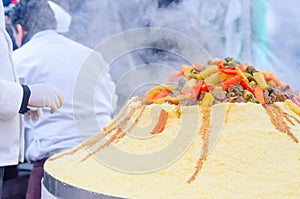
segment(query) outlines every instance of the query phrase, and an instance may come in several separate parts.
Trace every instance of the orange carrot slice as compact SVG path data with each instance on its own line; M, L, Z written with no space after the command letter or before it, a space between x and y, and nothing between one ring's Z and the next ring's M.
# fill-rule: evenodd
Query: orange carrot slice
M143 99L142 102L144 104L147 102L145 101L149 101L155 98L160 92L161 91L157 90L155 91L154 91Z
M264 105L265 104L264 93L264 89L261 87L256 87L254 93L257 100L260 104Z
M272 79L276 84L282 88L286 87L285 86L279 79L275 74L272 74Z
M155 97L150 100L149 104L153 104L156 100L162 98L166 96L170 93L170 91L166 89L165 89L161 91L160 92L160 93L155 96Z
M196 98L200 95L201 91L201 88L204 83L204 81L203 80L199 80L198 84L192 87L193 91L193 93L192 98Z
M168 114L165 110L161 110L160 115L160 116L157 123L155 127L152 131L151 134L158 134L162 132L164 128L168 118Z
M231 85L235 86L237 83L241 82L243 78L240 76L234 76L232 77L227 79L221 83L221 87L222 86L224 90L228 90L229 86Z

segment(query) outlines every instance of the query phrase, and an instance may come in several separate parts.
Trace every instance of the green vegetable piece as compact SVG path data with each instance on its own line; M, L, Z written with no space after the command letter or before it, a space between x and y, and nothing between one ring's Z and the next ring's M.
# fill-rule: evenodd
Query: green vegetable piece
M254 96L250 91L246 90L244 90L242 95L245 100L248 100L254 97Z
M231 66L236 66L242 64L237 60L232 61L228 62L228 65Z
M247 101L254 103L258 103L257 99L254 97L251 98Z
M246 71L248 73L252 74L252 76L254 72L258 72L257 71L254 66L247 66Z
M269 92L269 96L274 90L274 87L270 86L269 86L265 89Z
M236 60L232 57L225 57L225 59L223 59L227 62L230 62Z

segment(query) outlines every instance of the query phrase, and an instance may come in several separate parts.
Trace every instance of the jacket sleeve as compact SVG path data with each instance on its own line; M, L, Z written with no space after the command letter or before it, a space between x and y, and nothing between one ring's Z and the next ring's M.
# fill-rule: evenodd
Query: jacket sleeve
M8 61L9 56L9 50L4 47L7 46L7 38L5 35L4 18L4 14L3 5L1 1L0 4L0 50L1 69L0 88L0 120L4 121L9 120L17 115L21 106L22 101L23 97L23 91L22 87L19 83L12 81L4 80L12 77L5 77L5 75L10 74L6 71L10 71L9 68L11 63Z
M18 113L21 106L23 95L23 91L22 86L18 83L4 80L0 80L0 120L8 120L16 116Z

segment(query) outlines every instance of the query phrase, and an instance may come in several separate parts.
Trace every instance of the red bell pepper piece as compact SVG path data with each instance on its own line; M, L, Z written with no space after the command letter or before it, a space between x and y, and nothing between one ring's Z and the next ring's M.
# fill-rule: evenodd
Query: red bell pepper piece
M248 62L244 62L244 65L249 66L250 64Z
M246 72L246 69L241 65L236 66L243 72Z
M164 97L170 93L170 90L165 89L163 90L151 100L150 100L149 104L153 104L156 100L161 98Z
M225 81L221 83L221 87L222 86L224 90L228 90L229 86L231 85L235 86L237 83L241 82L243 78L240 76L236 76L229 78L225 80Z
M243 88L248 90L249 91L254 94L255 91L253 87L252 89L252 86L243 79L242 79L240 83Z
M203 91L207 92L214 89L215 86L213 85L209 85L211 84L203 86L202 85L201 91Z
M293 98L291 99L293 103L294 103L298 106L300 107L300 103L295 97L291 97Z
M184 75L183 71L175 71L177 72L173 72L175 73L173 74L169 77L168 82L172 82L176 81L179 77L184 76Z
M218 66L219 69L223 69L224 67L222 59L221 61L216 61L213 63L217 66Z
M264 77L266 81L268 81L273 80L273 76L271 75L265 75Z
M192 99L193 98L198 98L199 94L200 96L202 86L204 82L203 80L199 80L198 84L192 87L193 91Z
M219 71L225 74L232 75L236 75L237 74L237 70L234 68L222 68L224 69L219 69Z
M201 65L195 64L194 67L195 70L199 72L200 72L200 67L199 66Z

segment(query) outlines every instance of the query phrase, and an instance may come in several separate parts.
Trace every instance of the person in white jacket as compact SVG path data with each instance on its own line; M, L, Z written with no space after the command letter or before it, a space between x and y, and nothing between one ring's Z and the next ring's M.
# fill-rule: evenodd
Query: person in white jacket
M72 18L70 14L68 13L66 9L65 9L61 6L59 4L61 1L62 3L64 2L60 0L56 1L52 0L50 1L48 1L49 6L50 6L54 13L56 21L57 21L57 27L56 31L61 34L69 32L69 30L71 23Z
M41 194L41 180L43 176L43 165L46 159L55 154L74 147L83 141L99 132L103 126L107 124L111 119L113 109L112 104L114 85L110 78L109 72L102 75L96 74L107 66L101 55L82 45L71 40L56 32L56 22L54 14L49 5L46 1L36 0L30 0L30 1L17 4L12 10L10 17L15 32L16 42L22 46L14 52L14 56L19 77L21 83L27 84L49 82L61 89L65 95L65 100L63 105L59 111L54 115L49 114L49 110L43 109L43 118L35 123L28 121L25 122L26 154L26 159L33 163L34 166L30 177L26 196L31 199L40 198ZM94 101L89 105L85 97L91 94ZM87 124L82 128L78 129L75 122ZM80 89L76 85L84 87L76 98L76 92ZM96 122L96 126L89 124L94 118Z
M57 88L47 84L35 84L27 86L26 85L22 85L18 82L18 78L15 70L12 55L12 43L5 29L3 4L1 1L0 6L0 58L1 62L0 66L1 70L0 75L0 197L2 193L3 166L15 165L23 161L23 149L24 145L23 132L23 118L21 114L28 112L28 106L35 107L51 107L51 112L55 112L61 105L64 98L62 92ZM30 114L33 114L32 110Z

